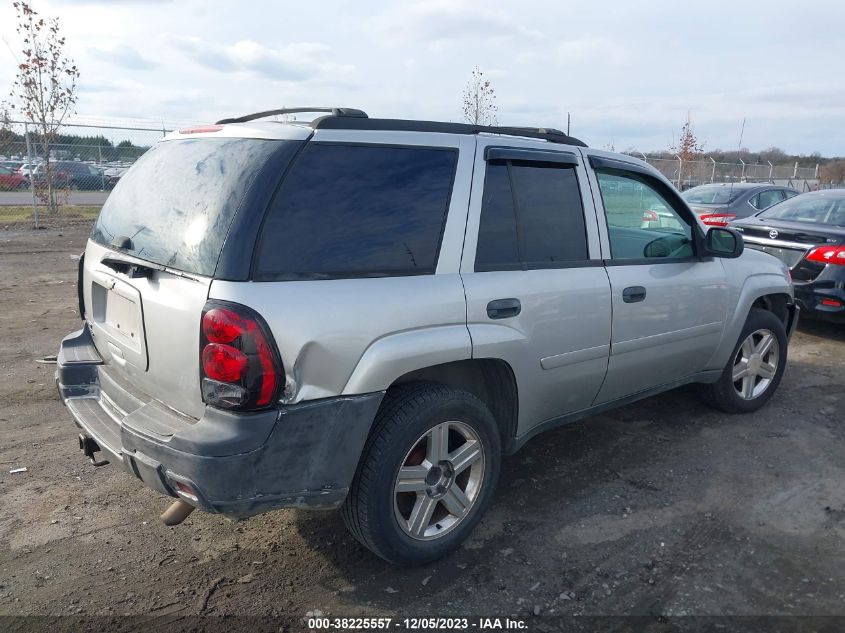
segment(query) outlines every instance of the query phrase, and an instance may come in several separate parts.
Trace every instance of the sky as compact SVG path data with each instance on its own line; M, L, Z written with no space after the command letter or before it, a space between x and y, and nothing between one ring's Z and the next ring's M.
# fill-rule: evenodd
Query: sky
M370 116L462 121L461 95L474 66L478 66L496 89L499 124L564 128L571 112L573 134L592 146L644 151L668 149L688 115L705 150L739 148L743 117L747 120L741 146L757 151L774 145L791 153L845 156L845 36L845 4L841 0L696 2L645 0L518 2L459 0L320 2L218 2L211 0L32 0L42 16L58 17L70 53L80 67L78 114L88 119L134 119L198 123L284 106L337 105L364 109ZM0 1L0 95L8 92L14 78L18 46L11 0Z

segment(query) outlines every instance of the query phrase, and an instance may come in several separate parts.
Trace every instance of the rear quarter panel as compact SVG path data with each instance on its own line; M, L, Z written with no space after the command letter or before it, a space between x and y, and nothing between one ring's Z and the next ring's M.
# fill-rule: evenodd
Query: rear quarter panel
M338 395L370 392L385 389L401 374L427 366L471 357L471 343L466 324L466 310L462 283L457 273L407 277L245 283L213 281L210 297L244 304L258 311L268 323L277 344L286 374L285 401L296 402Z

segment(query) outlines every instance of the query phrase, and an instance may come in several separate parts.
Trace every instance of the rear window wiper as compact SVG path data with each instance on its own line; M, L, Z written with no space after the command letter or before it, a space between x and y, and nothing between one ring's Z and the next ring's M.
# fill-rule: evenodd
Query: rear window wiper
M166 267L147 262L139 262L118 257L112 256L106 256L101 261L102 264L118 273L125 274L131 278L151 277L154 272L159 271L166 271Z
M131 278L150 278L154 272L163 272L193 281L200 281L193 276L167 267L162 265L150 262L130 260L113 255L106 255L101 259L101 263L107 267L118 273L124 274Z

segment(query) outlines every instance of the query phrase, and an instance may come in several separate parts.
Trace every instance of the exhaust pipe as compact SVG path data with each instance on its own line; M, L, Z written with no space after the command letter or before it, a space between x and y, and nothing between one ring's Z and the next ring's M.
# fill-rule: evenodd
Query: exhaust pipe
M178 499L171 504L160 517L166 526L173 526L181 524L196 508L182 499Z

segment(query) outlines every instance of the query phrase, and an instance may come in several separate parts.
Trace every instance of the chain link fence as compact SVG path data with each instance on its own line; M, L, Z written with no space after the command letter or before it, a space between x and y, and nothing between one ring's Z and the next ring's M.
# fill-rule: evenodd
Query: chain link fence
M77 117L73 122L62 125L57 133L46 139L32 123L16 120L0 121L0 220L32 218L37 226L41 216L82 209L99 210L110 191L129 167L152 145L177 126L145 121L110 121ZM711 182L770 182L804 191L814 190L820 187L818 167L800 167L798 163L787 165L718 162L710 159L683 162L678 158L653 158L633 153L655 167L681 190Z
M788 165L775 165L771 163L746 163L741 160L737 162L718 162L712 159L689 161L683 161L679 158L653 158L640 154L631 154L637 158L641 158L656 168L681 191L703 184L727 182L751 182L772 183L791 187L799 191L816 190L819 186L819 166L809 167L801 167L796 163Z
M40 219L59 213L98 212L110 191L129 167L150 147L174 127L146 122L108 121L75 122L63 124L56 133L45 138L31 122L8 120L0 123L0 221L30 218L38 225Z

